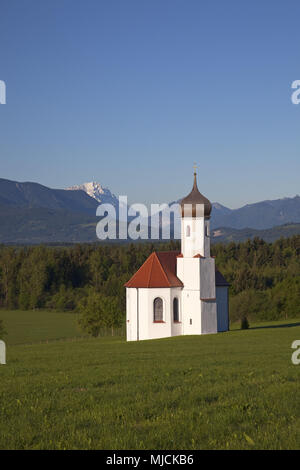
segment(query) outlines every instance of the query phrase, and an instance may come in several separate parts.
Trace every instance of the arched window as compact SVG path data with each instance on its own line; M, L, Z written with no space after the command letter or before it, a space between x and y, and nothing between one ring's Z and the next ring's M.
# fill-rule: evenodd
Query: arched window
M177 297L176 296L173 300L173 321L175 322L179 322L179 302Z
M189 224L186 228L186 237L190 237L190 227Z
M153 318L154 322L162 322L163 320L163 300L160 298L158 297L154 299L153 308Z
M209 237L209 228L207 224L205 226L205 236Z

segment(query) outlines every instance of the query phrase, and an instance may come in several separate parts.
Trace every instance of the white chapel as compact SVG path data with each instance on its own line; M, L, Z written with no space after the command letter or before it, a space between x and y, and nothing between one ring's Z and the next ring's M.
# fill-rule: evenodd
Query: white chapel
M181 200L181 251L153 252L139 269L125 285L126 289L126 311L127 341L145 340L180 335L196 335L223 332L229 329L228 284L220 272L216 269L215 260L210 254L210 216L212 208L211 202L198 191L195 171L193 188L189 195Z

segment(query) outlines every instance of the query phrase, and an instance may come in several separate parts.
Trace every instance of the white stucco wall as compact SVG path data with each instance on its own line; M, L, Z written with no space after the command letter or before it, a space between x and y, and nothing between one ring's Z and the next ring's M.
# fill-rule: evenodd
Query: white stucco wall
M145 307L141 312L147 325L143 331L141 331L141 339L151 339L167 337L171 336L171 289L167 288L153 288L149 289L141 289L145 294ZM155 323L153 320L153 302L156 297L162 298L163 302L163 323Z
M198 254L204 255L204 217L192 218L194 217L183 217L181 220L181 246L182 254L186 257L192 257ZM188 225L190 228L190 236L187 236L187 229Z
M187 335L201 334L201 303L199 294L199 290L190 290L184 288L182 291L182 299L183 319L183 323L182 334Z
M217 308L216 301L214 300L210 300L206 301L201 301L201 334L206 334L217 333Z
M217 310L217 328L218 332L227 331L229 330L229 319L228 302L228 298L229 292L228 287L224 286L219 286L216 288Z
M138 294L137 289L133 288L126 288L126 335L127 341L135 341L138 339L137 336L137 298Z
M184 258L177 258L177 277L183 282L185 290L198 290L201 299L209 299L216 298L215 281L215 262L214 258Z
M215 333L217 330L216 291L215 280L215 262L214 258L197 258L183 257L177 259L177 275L185 285L182 292L182 310L184 315L182 334L189 335L198 334ZM204 299L204 303L200 300ZM206 303L205 300L210 300Z
M202 215L197 217L190 217L186 216L181 219L181 251L184 257L192 257L198 254L205 257L210 257L210 222L209 218L204 218L204 205L200 205ZM188 232L187 230L188 226L190 235L188 237Z
M180 322L182 317L181 296L181 288L127 288L126 320L127 330L127 341L143 340L161 338L182 334L182 323L174 323L173 318L173 300L176 296L179 301L179 316ZM154 299L158 297L162 298L163 302L163 322L154 322L153 313L153 307Z
M214 258L200 258L200 299L216 299L215 273L215 262Z
M184 289L199 290L200 280L200 258L188 258L185 257L181 258L177 258L177 277L181 280L184 285Z
M183 320L182 303L182 288L172 288L171 291L171 335L174 336L181 335L182 333L183 327L182 318ZM179 316L179 323L174 323L173 318L173 300L176 296L178 298Z

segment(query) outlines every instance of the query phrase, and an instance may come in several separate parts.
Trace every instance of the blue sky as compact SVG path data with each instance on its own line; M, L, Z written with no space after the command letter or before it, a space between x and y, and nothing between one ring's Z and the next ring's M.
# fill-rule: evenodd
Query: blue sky
M298 0L273 1L269 0L252 1L154 0L1 0L0 33L0 79L7 83L7 105L0 105L0 137L1 177L22 181L36 181L51 187L64 187L96 179L117 194L126 194L131 202L169 202L187 194L192 186L193 161L198 163L199 190L212 200L233 208L259 200L293 196L299 193L300 155L300 107L291 103L291 83L300 78L300 4Z

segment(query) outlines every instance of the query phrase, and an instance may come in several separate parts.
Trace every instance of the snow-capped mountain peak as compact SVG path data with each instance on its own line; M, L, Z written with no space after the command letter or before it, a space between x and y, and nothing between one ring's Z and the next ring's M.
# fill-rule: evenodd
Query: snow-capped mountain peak
M68 190L81 190L85 192L91 197L95 199L100 203L108 203L108 202L114 205L118 203L118 201L115 195L107 188L102 187L100 183L93 181L91 182L87 182L80 185L76 185L66 188Z

